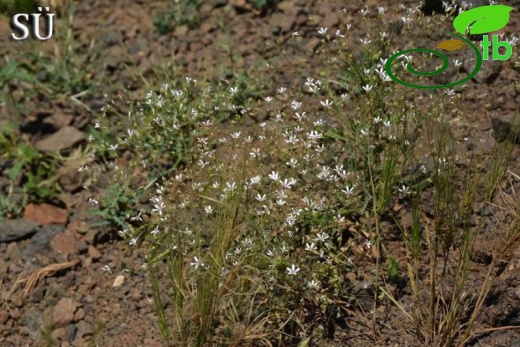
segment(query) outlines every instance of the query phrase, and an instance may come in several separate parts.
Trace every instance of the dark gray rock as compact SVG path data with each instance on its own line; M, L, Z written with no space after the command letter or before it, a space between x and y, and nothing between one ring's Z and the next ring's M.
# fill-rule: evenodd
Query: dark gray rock
M65 227L61 225L56 225L52 224L50 225L46 225L41 227L35 235L31 238L26 246L22 252L22 256L25 261L31 261L36 254L49 254L51 251L50 242L56 235L65 231Z
M424 4L422 8L422 11L427 14L438 13L445 13L445 9L443 5L443 1L441 0L424 0ZM457 1L449 0L443 0L446 2L450 3L454 3L458 6L462 6L467 3L468 8L474 8L482 6L486 6L490 4L488 0L455 0Z
M520 118L514 114L510 115L496 115L490 117L493 130L493 136L498 142L502 142L507 140L520 145Z
M36 223L23 218L10 220L0 221L0 242L7 242L16 241L25 238L29 237L37 232L40 226Z

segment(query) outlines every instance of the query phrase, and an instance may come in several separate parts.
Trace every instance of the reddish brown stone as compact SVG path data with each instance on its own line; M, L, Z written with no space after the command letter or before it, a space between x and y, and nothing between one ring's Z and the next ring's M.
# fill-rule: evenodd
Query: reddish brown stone
M87 222L75 219L70 222L67 227L67 230L73 233L85 234L89 231L89 227Z
M25 207L24 217L29 220L33 221L42 225L53 224L66 225L67 221L69 211L59 208L49 204L42 204L40 205L30 204Z
M76 302L69 298L61 298L54 308L52 316L52 323L54 327L64 327L71 323L74 318L74 314L76 310L77 306Z
M75 237L69 233L61 233L56 235L51 242L51 248L56 252L63 255L73 254L77 254L79 252L78 249Z
M90 245L88 247L88 253L89 257L95 260L101 258L101 254L94 246Z

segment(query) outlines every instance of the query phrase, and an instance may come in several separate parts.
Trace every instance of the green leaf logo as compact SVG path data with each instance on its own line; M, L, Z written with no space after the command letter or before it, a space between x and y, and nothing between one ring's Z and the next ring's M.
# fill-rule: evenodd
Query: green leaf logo
M489 6L484 6L476 8L463 12L456 17L453 22L453 25L456 31L464 35L466 34L466 30L470 27L469 34L483 34L498 30L506 26L509 20L509 12L515 8L503 5L491 5Z

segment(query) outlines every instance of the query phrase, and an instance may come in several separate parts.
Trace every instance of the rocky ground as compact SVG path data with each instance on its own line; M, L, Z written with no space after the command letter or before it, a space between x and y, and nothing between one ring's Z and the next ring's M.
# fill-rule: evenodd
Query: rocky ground
M274 91L279 85L298 84L319 68L308 56L318 41L316 33L321 26L333 31L340 25L340 10L347 9L344 21L351 24L354 37L363 31L360 11L366 4L371 10L383 5L390 13L402 3L407 6L415 5L416 1L316 1L284 0L264 11L258 10L244 0L214 0L204 2L199 11L200 24L193 28L182 24L166 35L158 33L154 24L157 14L165 9L165 3L159 1L85 0L75 2L73 17L69 17L64 4L56 28L56 35L61 35L68 44L58 46L57 41L16 43L7 39L10 31L6 18L0 22L0 48L5 56L28 52L21 59L28 64L48 56L50 65L57 54L65 55L68 46L73 50L65 70L41 70L37 75L39 87L29 93L22 92L27 85L12 83L6 85L3 92L10 91L13 96L4 102L0 111L0 127L16 119L22 140L47 154L65 150L74 158L74 148L85 140L83 131L88 124L92 124L105 104L112 101L121 113L129 112L126 100L141 100L154 80L182 76L219 80L228 77L231 69L264 76L261 87ZM27 203L16 186L10 195L23 209L11 213L0 225L0 281L1 287L0 346L162 346L150 289L140 269L142 255L132 251L112 230L94 225L100 219L90 213L89 198L98 198L96 189L82 189L89 184L88 177L77 172L89 159L62 161L55 178L62 191L58 198L44 203ZM490 151L493 139L491 117L497 129L518 113L520 102L518 55L514 54L512 59L504 63L499 73L484 69L478 80L470 81L458 106L465 111L467 129L476 126L474 137L481 140L467 151L477 159ZM495 327L520 325L520 253L517 249L508 260L480 321ZM338 330L336 336L323 346L399 346L399 331L390 328L379 332L381 339L376 343L362 329L353 327L351 331ZM496 330L471 343L475 346L520 346L519 330ZM484 228L491 242L483 242L480 247L481 263L476 262L475 281L479 281L478 264L484 265L493 250L492 235L505 221L500 218L500 210L488 207L495 221ZM511 171L509 190L519 186L520 163L517 150ZM504 34L519 33L520 16L514 11ZM8 193L8 180L0 173L0 191ZM49 87L59 81L63 90L50 92ZM0 170L9 164L3 161L0 152ZM93 90L88 88L96 80L101 82ZM519 7L514 0L502 3ZM389 20L400 21L389 14ZM294 31L300 35L292 40ZM50 327L42 332L41 326Z

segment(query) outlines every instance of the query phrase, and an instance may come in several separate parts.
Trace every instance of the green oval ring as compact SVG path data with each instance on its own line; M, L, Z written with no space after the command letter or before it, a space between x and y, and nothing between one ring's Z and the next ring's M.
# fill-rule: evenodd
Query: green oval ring
M476 64L474 69L468 76L461 80L449 84L433 86L417 85L406 82L398 78L391 70L391 65L395 59L402 55L415 52L426 53L431 53L439 57L443 60L443 64L441 68L431 72L421 72L414 69L409 62L407 65L407 70L414 74L422 76L432 76L444 72L447 68L449 64L448 58L442 52L424 48L411 49L398 52L390 57L385 64L385 70L391 79L398 83L412 88L429 89L436 89L449 88L467 82L477 74L482 66L483 59L481 54L476 45L475 45L464 37L456 33L447 33L462 40L472 48L476 56Z

